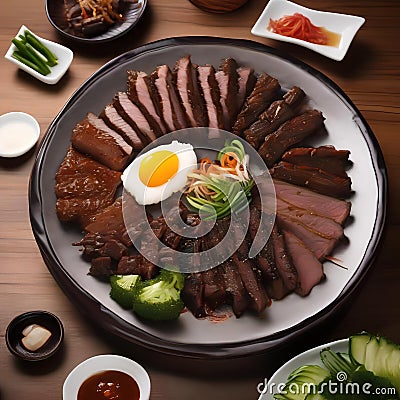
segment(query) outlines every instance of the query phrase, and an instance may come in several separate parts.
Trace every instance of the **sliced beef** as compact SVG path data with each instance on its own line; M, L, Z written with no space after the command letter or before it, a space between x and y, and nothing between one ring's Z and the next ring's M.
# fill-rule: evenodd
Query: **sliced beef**
M75 246L83 246L82 256L87 260L91 260L95 258L102 257L109 257L114 260L118 260L122 257L128 255L128 248L120 241L119 237L119 233L112 231L114 232L98 233L88 233L78 242L72 244Z
M322 146L317 148L296 148L289 150L282 155L282 160L297 165L307 166L323 170L331 174L344 178L348 177L346 169L350 163L349 158L350 151L346 150L337 150L332 146Z
M250 206L249 229L249 234L253 244L257 233L261 228L260 237L266 242L265 244L257 256L257 267L261 273L261 280L265 287L270 298L277 299L281 299L290 292L285 286L279 274L276 266L272 242L269 237L271 232L269 224L264 226L260 225L264 216L259 208L257 208L253 202Z
M284 238L280 230L276 224L275 225L271 234L271 238L273 249L275 262L276 262L277 271L282 280L284 285L288 292L292 292L298 288L298 279L297 272L294 266L286 248Z
M322 264L297 236L288 231L283 231L286 247L291 257L292 262L296 269L298 278L298 285L296 289L296 293L302 296L306 296L310 293L312 288L322 281L325 277Z
M259 117L257 121L252 124L249 128L244 131L244 137L254 148L258 149L261 144L268 135L272 133L282 124L295 116L298 108L305 96L305 94L299 87L294 87L286 93L283 99L274 101Z
M72 133L71 142L74 148L80 152L90 156L104 165L116 171L121 171L126 165L132 152L132 147L116 132L108 127L103 120L99 119L93 113L88 113L87 117L75 126Z
M131 101L126 92L118 92L115 96L113 101L113 105L118 112L133 129L139 134L142 141L146 144L156 140L157 136L150 125L147 119L140 110L138 106Z
M123 257L119 260L116 273L122 275L139 275L146 280L154 278L158 272L158 268L141 254L131 255Z
M221 265L223 276L225 283L225 289L228 296L227 302L232 305L232 309L236 317L238 318L242 315L249 305L250 299L245 289L241 278L236 266L232 261L233 260L228 260Z
M280 85L277 79L274 78L265 73L259 74L259 76L251 93L246 99L244 104L233 126L233 134L242 135L243 131L256 121L261 113L268 108L272 101L274 101L277 97L280 89Z
M115 268L111 258L106 256L107 257L100 257L96 258L91 261L91 265L89 270L89 274L98 278L103 279L108 279L110 275L114 274L115 272Z
M250 307L259 313L265 309L266 307L270 305L270 300L264 287L261 282L260 275L253 261L248 258L249 248L249 239L245 238L239 246L236 252L232 254L231 258L237 269L242 280L244 286L251 299ZM234 223L232 233L237 241L243 228L239 223Z
M306 138L320 131L324 128L324 118L319 110L309 110L285 122L273 133L267 136L258 151L268 167L272 167L280 158L285 151L290 147L300 142Z
M297 221L308 228L319 233L323 237L339 240L344 237L344 230L342 226L333 220L329 218L319 215L303 209L297 209L287 203L279 198L278 197L276 202L277 210L277 214L287 216Z
M208 121L208 126L211 128L216 128L223 129L224 125L223 114L222 107L220 101L220 92L217 80L216 80L214 67L210 65L206 65L197 67L199 83L201 87L206 108L207 115Z
M237 69L238 79L238 83L237 106L237 110L241 110L247 97L253 89L256 81L256 77L254 74L254 70L250 67L242 66Z
M106 123L109 127L119 133L135 150L139 150L144 149L145 145L141 139L139 133L128 124L125 119L121 117L113 105L110 104L105 107L100 116Z
M192 127L204 127L208 125L208 121L206 109L197 76L197 70L192 63L189 55L186 55L177 61L175 65L174 71L176 78L176 85L182 105L186 113L189 124Z
M285 181L297 185L306 187L321 194L338 198L343 199L350 197L351 193L351 181L350 177L341 177L332 174L320 169L311 167L292 164L285 161L281 161L270 171L273 178Z
M158 103L155 99L155 96L152 92L151 78L144 72L130 70L128 73L128 95L132 102L137 105L142 113L146 118L155 134L159 137L167 132Z
M230 131L238 112L237 102L238 90L239 89L238 82L238 74L237 72L238 66L235 60L231 58L227 58L221 63L220 70L215 75L220 91L220 101L223 113L224 127L225 130Z
M332 219L338 223L343 224L349 215L351 207L351 202L341 200L328 196L322 195L310 190L275 179L274 180L275 190L277 197L283 200L291 206L297 209L307 210L312 213Z
M277 214L277 220L278 226L283 230L289 231L298 237L313 253L318 260L323 261L326 256L330 255L333 250L337 244L338 240L322 236L317 232L309 229L304 225L293 219L285 215L281 215Z
M187 128L189 125L186 114L180 102L179 95L173 80L173 75L170 69L167 65L161 65L152 74L152 79L159 95L162 113L163 118L169 131L172 131Z
M70 147L56 174L55 181L56 179L55 192L57 197L56 208L58 218L62 221L68 222L75 221L79 223L83 226L89 221L91 216L113 203L116 191L121 182L120 178L121 173L110 169L89 157L82 154Z
M213 268L202 272L202 278L204 285L204 301L208 309L213 310L217 309L220 306L227 303L227 296L225 284L223 277L223 269L220 265Z
M203 318L207 315L204 300L204 284L202 280L202 273L193 273L186 276L184 285L183 289L181 293L181 297L183 301L186 306L192 313L196 318Z
M294 87L287 91L283 97L284 101L295 111L297 111L300 107L302 104L306 96L305 92L300 88L296 86L294 86Z

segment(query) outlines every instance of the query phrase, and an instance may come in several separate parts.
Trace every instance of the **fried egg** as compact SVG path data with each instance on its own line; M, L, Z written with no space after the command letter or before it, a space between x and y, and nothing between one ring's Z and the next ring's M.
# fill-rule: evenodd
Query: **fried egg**
M176 192L183 190L187 181L187 174L197 167L197 158L192 145L174 140L170 144L158 146L135 158L132 162L124 171L121 178L125 189L134 197L138 204L143 205L156 204L166 199Z

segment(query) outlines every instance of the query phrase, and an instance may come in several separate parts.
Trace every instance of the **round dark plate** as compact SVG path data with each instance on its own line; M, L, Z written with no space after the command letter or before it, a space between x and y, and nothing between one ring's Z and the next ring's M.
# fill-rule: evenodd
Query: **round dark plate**
M109 62L86 81L74 94L51 124L42 142L33 171L30 184L30 214L33 231L47 266L60 286L81 311L105 329L127 340L162 352L190 357L234 357L266 351L284 344L311 329L327 318L346 302L370 267L382 232L386 211L386 171L380 148L371 130L360 113L341 89L325 76L311 67L279 51L251 41L203 37L183 37L168 39L149 44L124 54ZM173 67L176 60L186 54L191 54L194 63L219 65L222 58L233 57L241 65L250 65L258 72L264 71L278 78L283 88L299 85L307 93L310 106L320 109L326 118L325 123L328 134L312 141L313 145L331 144L340 149L350 149L353 167L348 171L353 183L352 216L344 231L350 242L336 249L334 254L347 268L341 268L329 262L325 263L326 281L314 288L310 295L304 299L294 294L273 303L262 318L249 314L237 319L233 317L221 323L213 323L207 320L197 320L188 312L172 323L153 324L140 320L131 312L124 310L109 297L109 285L87 275L89 265L81 259L78 249L70 244L81 239L82 232L59 222L55 210L54 177L70 143L72 129L90 111L98 115L119 90L126 90L126 70L133 69L150 72L163 62Z
M105 32L95 36L87 37L78 34L70 28L67 19L64 4L64 0L46 0L46 13L49 21L58 32L69 38L82 43L101 43L113 40L125 34L137 24L143 14L147 4L147 0L138 0L138 4L128 4L123 13L123 21L112 26Z

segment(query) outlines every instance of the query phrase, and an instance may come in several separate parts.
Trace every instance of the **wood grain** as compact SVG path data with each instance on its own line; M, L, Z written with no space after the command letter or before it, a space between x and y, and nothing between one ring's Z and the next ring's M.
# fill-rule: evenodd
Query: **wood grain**
M66 44L75 52L75 58L67 75L55 86L48 86L35 80L1 57L0 63L1 79L0 102L0 114L16 110L30 113L39 120L43 137L48 126L75 90L103 64L121 53L148 42L172 36L205 35L251 39L285 51L323 72L341 87L361 111L374 132L383 151L389 176L389 206L385 232L372 269L349 305L329 321L307 337L276 353L226 362L197 362L168 358L113 339L88 322L69 301L50 275L40 255L30 228L27 197L30 171L34 162L35 150L16 160L0 159L0 251L1 257L0 280L0 369L0 396L2 400L40 398L61 399L63 381L70 370L85 358L102 353L119 353L135 358L149 370L152 382L152 400L194 400L208 398L239 400L257 398L257 384L270 376L273 371L291 356L309 347L363 330L368 330L385 335L400 344L399 295L400 269L397 257L398 238L400 234L400 157L399 123L400 117L400 46L398 24L400 5L399 0L356 0L352 1L302 0L302 5L323 10L363 16L366 20L350 49L349 53L342 62L335 62L304 48L251 36L250 29L265 6L265 1L251 0L238 11L225 14L210 14L200 10L187 0L151 0L143 18L136 28L116 41L102 46L90 47L64 41L47 21L43 0L18 1L2 0L0 16L0 45L3 55L21 25L25 24L40 36ZM66 337L63 350L53 359L38 364L20 363L6 350L4 336L7 325L14 316L22 312L35 309L46 309L58 315L64 321Z

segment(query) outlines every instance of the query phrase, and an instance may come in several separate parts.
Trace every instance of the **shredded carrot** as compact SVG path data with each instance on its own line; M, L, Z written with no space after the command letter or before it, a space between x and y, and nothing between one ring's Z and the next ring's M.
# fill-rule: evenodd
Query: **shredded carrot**
M285 36L287 36L317 44L324 45L328 44L328 39L322 28L312 24L309 18L299 13L295 13L294 15L288 15L276 20L270 19L268 29L275 33Z
M231 168L236 168L236 165L240 162L236 153L232 152L226 152L221 158L220 163L222 167Z

